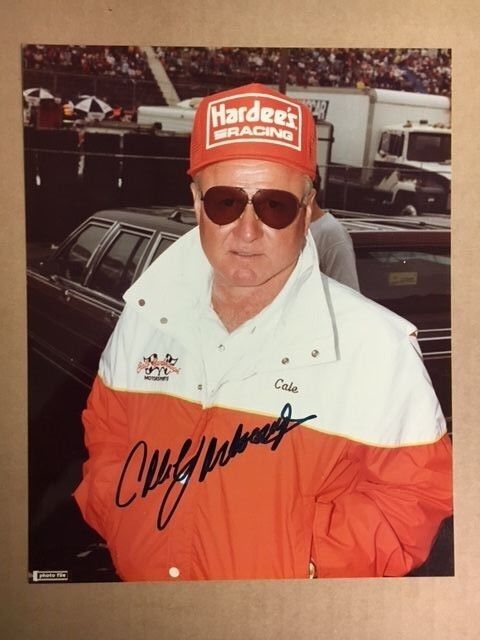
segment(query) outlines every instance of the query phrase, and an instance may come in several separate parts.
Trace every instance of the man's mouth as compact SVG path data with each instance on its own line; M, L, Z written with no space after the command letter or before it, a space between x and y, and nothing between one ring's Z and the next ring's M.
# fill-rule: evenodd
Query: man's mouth
M237 250L239 251L232 250L232 253L237 256L243 258L250 258L258 256L260 254L253 252L245 251Z

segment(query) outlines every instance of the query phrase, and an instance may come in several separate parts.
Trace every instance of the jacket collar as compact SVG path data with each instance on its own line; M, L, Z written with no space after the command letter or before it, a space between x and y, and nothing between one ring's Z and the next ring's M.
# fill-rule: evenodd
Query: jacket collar
M284 365L286 369L313 365L337 359L334 320L328 293L331 280L319 272L317 249L309 231L306 244L292 273L284 288L272 303L278 313L278 318L272 339L267 342L263 356L273 367ZM180 238L166 251L159 256L155 261L127 291L124 296L125 301L136 308L148 321L169 333L187 340L195 336L192 326L201 309L209 302L212 274L212 269L201 247L198 226Z

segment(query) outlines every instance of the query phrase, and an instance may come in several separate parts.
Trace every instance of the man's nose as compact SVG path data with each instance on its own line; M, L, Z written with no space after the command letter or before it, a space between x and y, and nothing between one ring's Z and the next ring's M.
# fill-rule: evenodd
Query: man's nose
M259 238L263 233L262 223L256 214L252 204L248 203L238 220L234 228L234 234L238 237L245 241L251 242Z

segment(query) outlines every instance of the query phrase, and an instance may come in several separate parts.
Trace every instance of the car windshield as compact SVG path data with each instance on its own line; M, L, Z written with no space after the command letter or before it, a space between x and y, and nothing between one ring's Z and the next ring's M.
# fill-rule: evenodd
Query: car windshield
M403 250L397 248L387 249L358 249L357 254L357 268L361 293L415 323L427 316L440 324L445 322L450 315L450 257L447 248Z
M437 162L435 163L449 162L451 158L451 134L437 133L411 132L409 138L407 159L420 162Z

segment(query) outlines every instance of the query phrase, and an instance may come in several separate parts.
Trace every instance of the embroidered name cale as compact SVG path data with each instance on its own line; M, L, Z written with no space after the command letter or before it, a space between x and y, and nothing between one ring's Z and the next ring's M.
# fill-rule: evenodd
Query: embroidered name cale
M287 384L282 378L280 378L276 380L275 385L274 385L276 389L280 389L294 393L298 393L298 391L297 387L293 385L293 381Z

